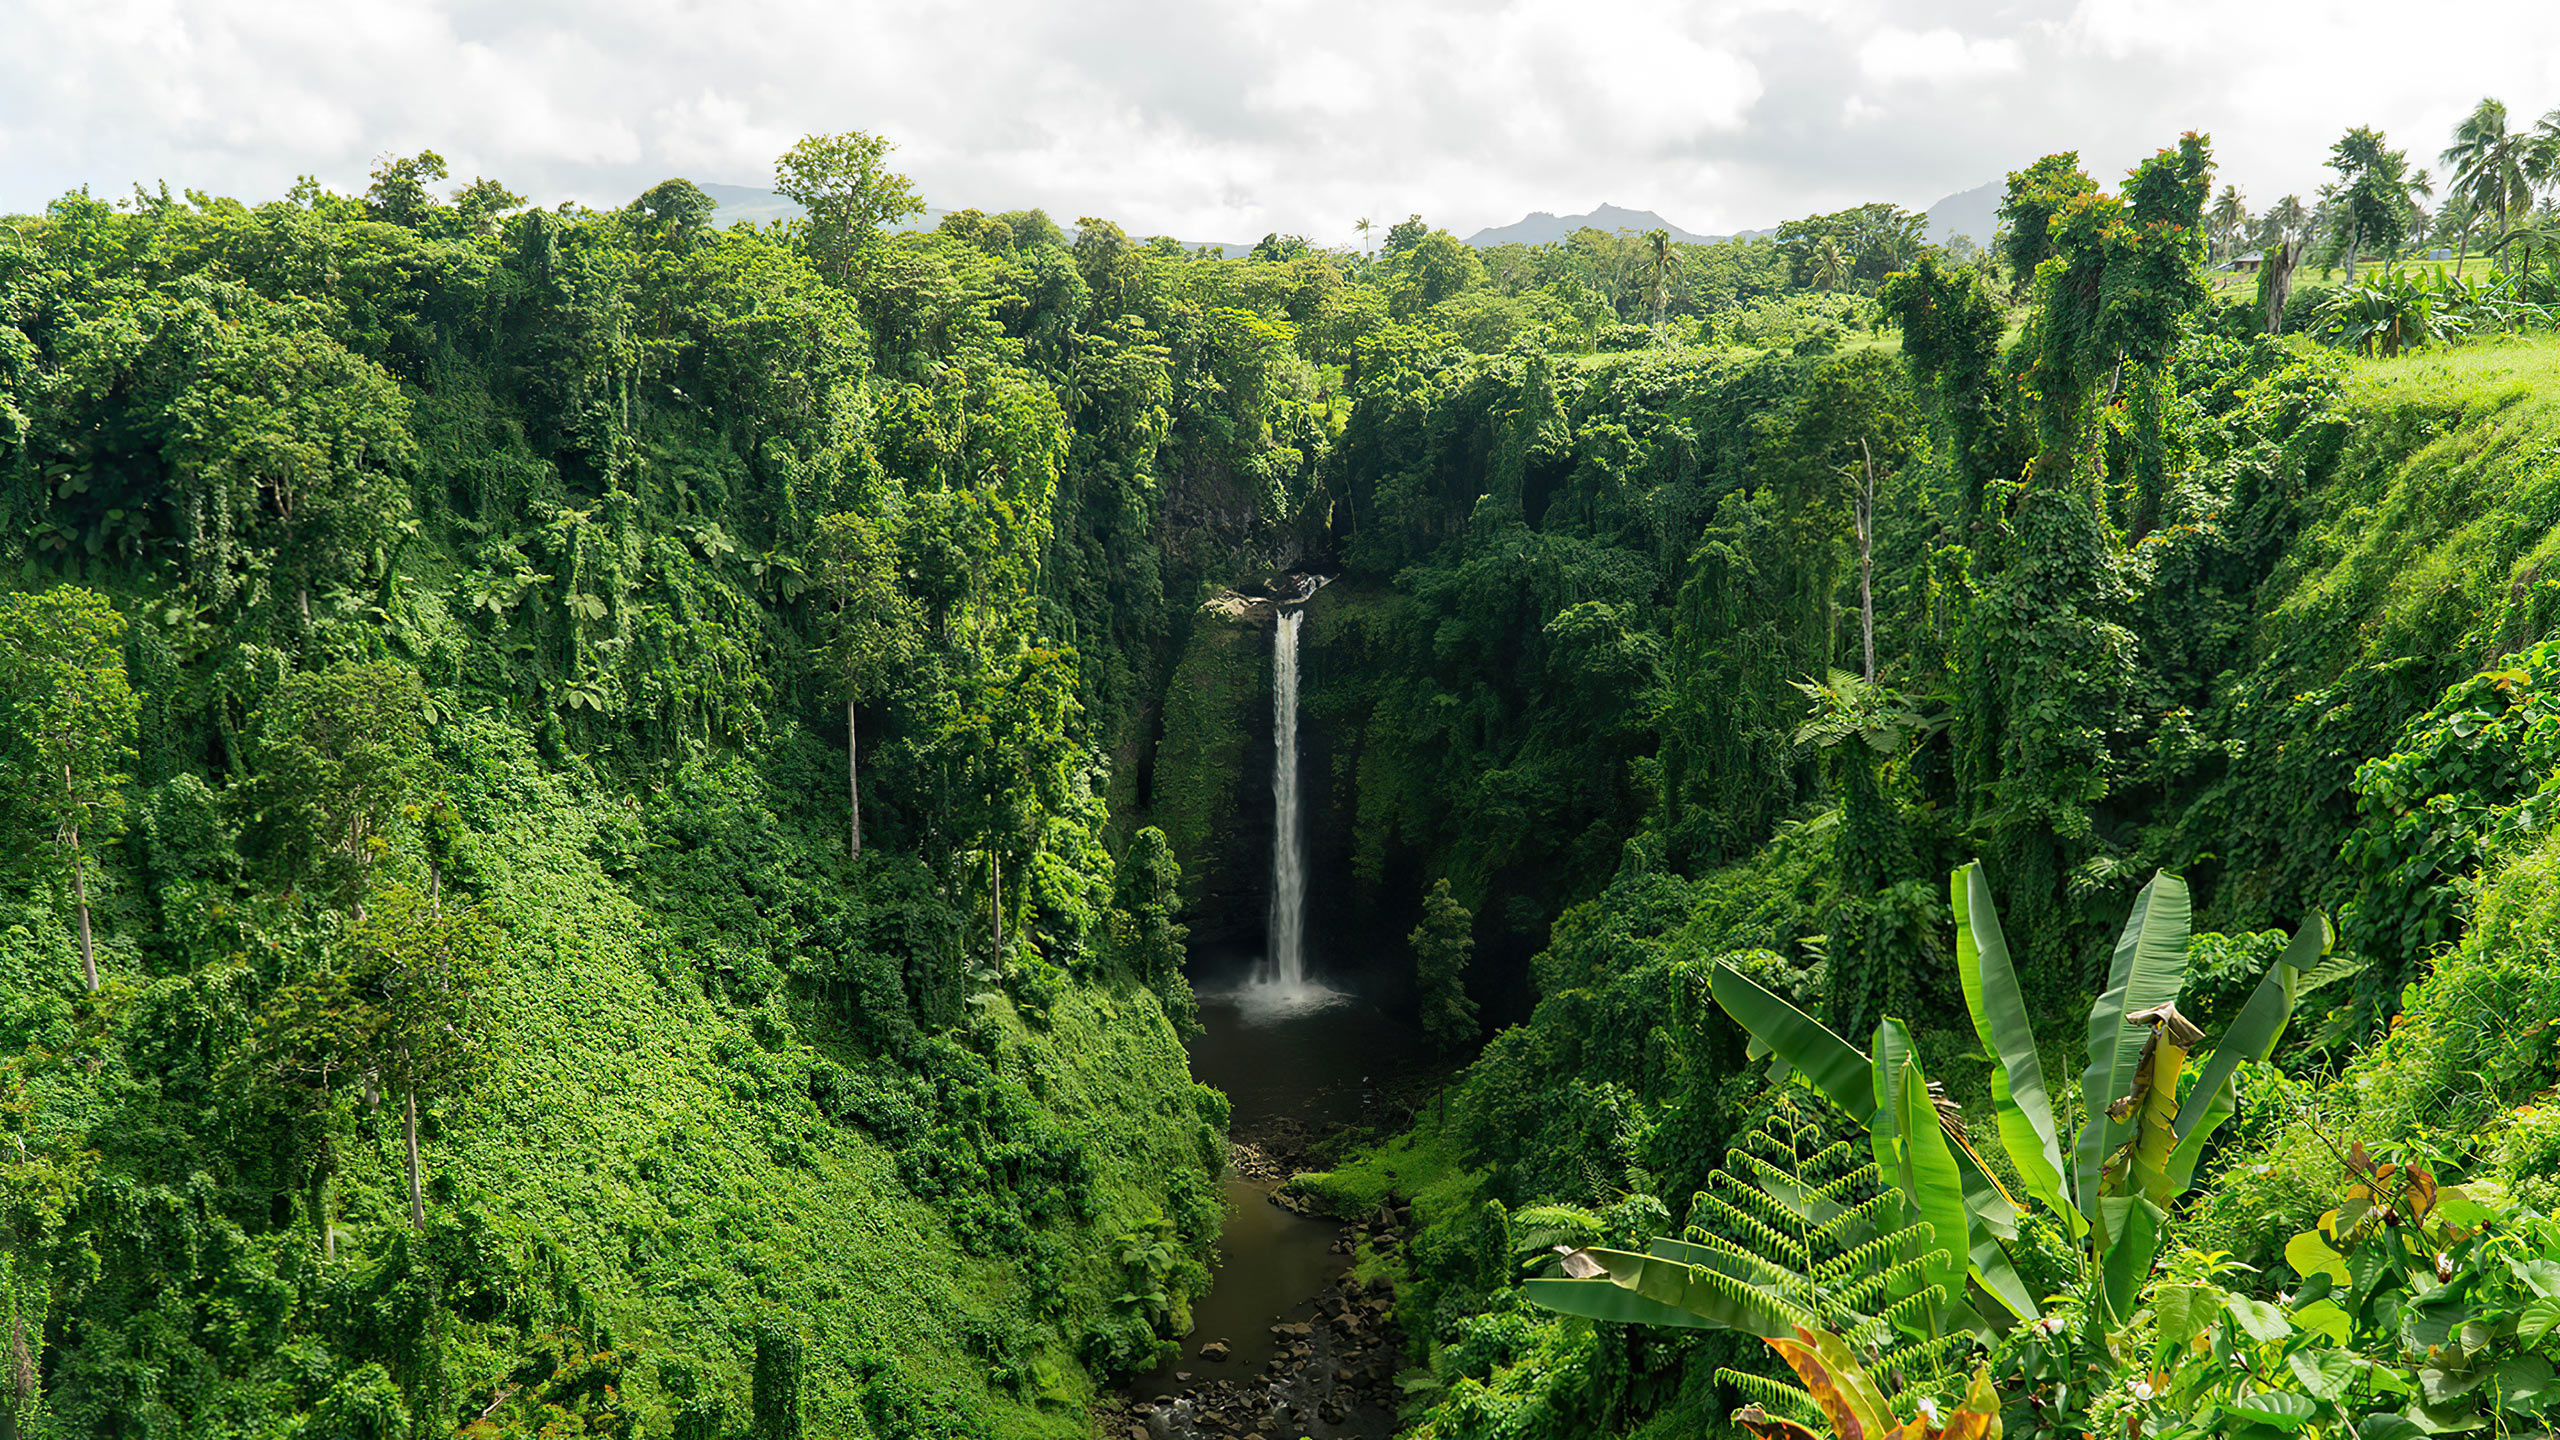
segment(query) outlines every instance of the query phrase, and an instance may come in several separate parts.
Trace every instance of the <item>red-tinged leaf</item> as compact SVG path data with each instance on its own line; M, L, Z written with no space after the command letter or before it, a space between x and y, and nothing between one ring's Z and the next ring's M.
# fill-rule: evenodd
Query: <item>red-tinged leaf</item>
M1759 1405L1743 1406L1732 1415L1732 1421L1760 1440L1822 1440L1818 1432L1793 1420L1768 1415Z
M1832 1425L1838 1440L1887 1440L1893 1431L1889 1408L1881 1391L1843 1340L1827 1332L1797 1327L1795 1341L1771 1338L1768 1342L1787 1361Z

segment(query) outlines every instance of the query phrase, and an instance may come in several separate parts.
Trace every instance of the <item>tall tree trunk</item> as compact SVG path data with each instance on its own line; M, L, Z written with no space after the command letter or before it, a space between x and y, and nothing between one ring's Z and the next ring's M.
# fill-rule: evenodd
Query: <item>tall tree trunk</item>
M1864 677L1871 685L1876 678L1875 630L1872 579L1873 511L1876 477L1868 440L1862 436L1861 441L1864 476L1856 513L1860 558L1860 597L1864 666Z
M21 1431L17 1417L21 1410L32 1413L39 1389L32 1350L27 1339L26 1317L13 1302L11 1307L9 1344L6 1360L8 1375L7 1403L0 1403L0 1440L18 1440Z
M2262 265L2274 267L2266 286L2267 307L2263 331L2271 336L2281 332L2294 266L2301 252L2301 241L2279 240L2273 251L2262 256Z
M850 848L852 859L859 860L862 844L858 783L856 708L853 700L848 700L845 707L848 745L848 791L850 822Z
M411 1219L414 1231L424 1232L425 1222L420 1172L415 1086L411 1085L403 1093L403 1120L406 1174Z
M1001 966L1001 954L1003 939L1002 914L1001 863L999 854L991 847L989 851L991 871L991 928L997 963Z
M77 825L69 829L77 923L77 932L86 989L93 994L99 992L100 984L94 953L91 913L85 886L85 858Z
M329 1189L332 1165L329 1138L323 1133L314 1159L310 1193L310 1210L322 1242L324 1264L335 1261L334 1229L329 1204Z

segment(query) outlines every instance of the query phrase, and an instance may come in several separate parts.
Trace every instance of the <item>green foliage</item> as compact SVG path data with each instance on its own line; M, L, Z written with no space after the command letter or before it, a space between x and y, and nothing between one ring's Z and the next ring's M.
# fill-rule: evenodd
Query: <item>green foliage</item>
M1906 268L1926 250L1927 217L1886 204L1872 203L1844 211L1785 222L1777 228L1776 242L1787 263L1791 282L1824 291L1853 286L1870 295L1887 276Z
M804 210L803 232L818 272L839 286L849 285L878 243L882 230L926 208L907 178L886 168L886 159L895 146L883 137L857 130L840 134L804 136L776 161L775 190Z
M400 839L429 774L426 694L415 673L392 661L288 675L261 709L250 794L254 829L263 835L290 875L308 876L330 897L346 903L361 896L375 867Z
M1466 990L1466 968L1474 947L1472 914L1457 901L1446 878L1440 878L1425 898L1421 922L1407 938L1415 959L1415 984L1425 1035L1442 1050L1459 1050L1475 1040L1480 1032L1476 1003Z
M1162 830L1148 825L1132 835L1114 867L1112 906L1112 941L1117 962L1158 997L1177 1029L1187 1032L1196 1026L1196 1005L1183 970L1188 929L1178 920L1181 904L1181 869Z
M1404 934L1430 878L1471 899L1488 977L1533 954L1530 1020L1494 1037L1417 1141L1331 1181L1347 1204L1421 1187L1404 1320L1431 1347L1418 1422L1433 1436L1703 1432L1722 1420L1744 1347L1535 1313L1512 1284L1523 1239L1645 1250L1763 1102L1709 956L1803 1022L1879 1040L1821 1056L1898 1195L2061 1327L2033 1332L2080 1384L2107 1316L2155 1364L2231 1275L2170 1242L2203 1238L2265 1265L2336 1197L2318 1133L2420 1145L2522 1179L2544 1137L2510 1102L2551 1080L2540 673L2553 620L2548 347L2514 341L2349 363L2201 310L2202 141L2148 161L2113 198L2059 156L2013 179L2001 272L2038 285L2031 314L1915 242L1915 216L1871 206L1727 245L1599 233L1477 252L1412 219L1370 261L1278 237L1232 261L1026 211L903 231L916 199L876 137L814 137L784 161L807 220L718 231L698 187L671 179L618 210L530 210L486 179L439 198L440 157L386 160L368 197L64 199L0 240L0 528L11 585L104 593L133 710L83 833L107 977L85 1001L42 863L0 873L8 1301L34 1367L19 1412L64 1433L401 1433L487 1414L490 1429L716 1434L754 1413L757 1324L789 1316L809 1434L1073 1434L1104 1371L1155 1362L1205 1279L1226 1111L1183 1075L1185 929L1217 946L1258 926L1263 649L1199 600L1273 563L1341 568L1308 612L1306 705L1321 853L1348 923ZM2073 1102L2047 1089L2110 933L2140 904L2125 988L2154 982L2176 918L2131 883L2157 865L2193 876L2192 919L2238 936L2319 903L2340 906L2350 952L2305 970L2258 936L2188 946L2188 988L2221 1053L2114 1033L2080 1109L2100 1153L2064 1160ZM2349 1068L2331 1092L2265 1061L2289 986L2329 1015L2312 1039ZM2426 290L2479 333L2532 322L2540 275ZM12 686L10 857L56 856ZM1918 878L1981 854L2002 880L1946 895ZM94 849L113 807L140 818L133 845ZM2256 1398L2217 1380L2182 1415Z
M47 847L58 857L57 879L74 900L85 985L92 993L99 990L88 893L95 864L92 851L111 842L122 829L126 812L124 765L135 758L130 742L139 711L120 645L127 624L104 596L70 585L39 593L0 596L0 748L0 819L15 833L21 854Z
M753 1440L799 1440L803 1433L802 1397L804 1361L801 1339L776 1320L768 1319L756 1325L749 1434Z
M2518 1209L2492 1188L2443 1185L2420 1164L2375 1162L2359 1146L2347 1160L2342 1205L2287 1246L2288 1265L2301 1275L2297 1288L2265 1299L2238 1291L2240 1266L2220 1252L2183 1251L2166 1265L2131 1324L2115 1336L2118 1356L2088 1379L2041 1334L2023 1331L2004 1346L2003 1362L2040 1394L2067 1395L2078 1379L2086 1419L2067 1403L2035 1416L2027 1435L2071 1433L2070 1426L2140 1425L2145 1432L2177 1436L2297 1432L2308 1426L2368 1436L2434 1434L2539 1419L2560 1399L2553 1383L2551 1320L2560 1309L2560 1233L2540 1214Z

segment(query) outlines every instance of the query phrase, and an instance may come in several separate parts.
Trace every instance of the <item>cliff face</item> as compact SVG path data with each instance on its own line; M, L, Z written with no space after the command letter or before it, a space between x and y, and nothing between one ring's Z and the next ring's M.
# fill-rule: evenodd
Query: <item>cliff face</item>
M1262 944L1267 904L1272 822L1271 613L1268 606L1216 602L1197 613L1161 700L1161 723L1148 766L1148 782L1130 820L1162 828L1183 868L1183 891L1194 952L1205 957L1257 955Z

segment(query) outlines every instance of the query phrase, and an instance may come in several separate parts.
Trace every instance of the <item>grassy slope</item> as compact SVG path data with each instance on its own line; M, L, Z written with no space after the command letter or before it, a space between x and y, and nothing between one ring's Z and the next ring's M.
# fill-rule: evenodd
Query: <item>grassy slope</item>
M2483 661L2547 631L2560 608L2541 578L2560 544L2560 340L2535 339L2357 363L2348 382L2353 432L2330 485L2317 497L2318 517L2292 550L2279 583L2287 592L2267 624L2276 633L2322 632L2334 659L2376 663L2402 656L2441 656L2447 642L2462 643L2467 657Z
M774 1306L811 1338L810 1422L816 1435L862 1434L855 1369L866 1352L888 1358L912 1388L979 1410L997 1434L1081 1436L1086 1389L1065 1353L1049 1353L1049 1395L990 1388L986 1365L964 1353L960 1328L970 1318L1001 1323L1028 1308L1025 1281L1013 1267L963 1255L935 1209L907 1193L890 1150L857 1127L829 1123L811 1098L810 1073L821 1056L779 1004L743 1018L706 1002L682 954L666 945L645 907L602 874L580 845L594 818L554 779L482 841L492 907L508 924L510 962L492 999L502 1025L489 1046L499 1063L434 1137L428 1163L493 1198L520 1235L569 1239L579 1282L622 1339L641 1339L645 1352L685 1358L744 1401L747 1326L761 1306ZM1080 1271L1112 1266L1118 1234L1162 1217L1167 1177L1199 1166L1188 1071L1171 1029L1149 996L1071 989L1053 1008L1047 1031L1030 1029L999 999L985 1011L1007 1065L1090 1147L1102 1173L1100 1215L1065 1245ZM358 1204L397 1207L397 1177L386 1165Z

